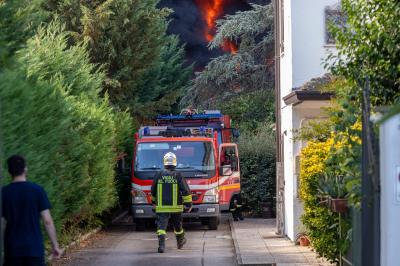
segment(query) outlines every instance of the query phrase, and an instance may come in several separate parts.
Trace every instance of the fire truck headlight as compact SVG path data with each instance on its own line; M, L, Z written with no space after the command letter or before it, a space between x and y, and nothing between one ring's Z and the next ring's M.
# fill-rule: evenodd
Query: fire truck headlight
M145 204L147 203L147 199L146 195L143 191L135 189L132 189L131 193L132 195L132 203L135 204Z
M214 189L207 190L203 198L203 203L218 203L219 199L218 194L218 189L214 188Z

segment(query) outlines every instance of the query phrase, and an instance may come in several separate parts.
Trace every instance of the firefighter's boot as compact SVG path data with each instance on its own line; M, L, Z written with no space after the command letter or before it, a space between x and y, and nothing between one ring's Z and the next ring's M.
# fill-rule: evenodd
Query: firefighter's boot
M159 242L158 253L164 253L165 249L165 235L159 235L158 238Z
M181 234L176 235L177 243L177 247L178 249L182 249L184 245L185 245L187 241L184 234L185 233L181 233Z

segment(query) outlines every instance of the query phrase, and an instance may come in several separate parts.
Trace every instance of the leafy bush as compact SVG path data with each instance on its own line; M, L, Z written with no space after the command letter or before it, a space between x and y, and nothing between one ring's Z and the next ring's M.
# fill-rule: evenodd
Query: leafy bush
M270 125L266 123L261 126L254 132L246 132L241 136L239 144L239 149L241 164L241 170L242 178L241 182L242 188L242 195L245 199L249 207L259 212L260 209L259 202L269 202L274 203L274 199L276 192L275 159L275 137Z
M28 47L20 52L21 56L11 70L5 70L0 76L0 127L2 131L2 161L12 154L18 153L27 157L29 169L29 178L45 187L53 207L53 212L58 230L65 233L85 224L89 225L96 221L96 216L113 206L116 201L116 190L114 178L115 158L129 131L129 116L125 113L116 111L111 108L107 99L100 99L97 94L104 80L104 74L94 70L87 57L84 44L67 48L66 44L68 37L57 23L51 23L48 29L40 28L36 36L28 41Z
M302 223L306 226L308 235L311 240L313 248L322 256L334 262L339 262L340 252L344 253L349 247L349 241L347 235L350 229L350 225L347 219L341 218L326 207L321 205L318 198L319 190L318 192L321 177L325 172L330 171L327 167L327 161L331 154L332 147L335 146L335 141L332 137L324 141L310 141L306 147L302 149L301 153L300 180L300 196L304 203L304 213L302 217ZM341 224L341 233L339 230L339 221ZM340 234L343 236L342 239L338 239Z

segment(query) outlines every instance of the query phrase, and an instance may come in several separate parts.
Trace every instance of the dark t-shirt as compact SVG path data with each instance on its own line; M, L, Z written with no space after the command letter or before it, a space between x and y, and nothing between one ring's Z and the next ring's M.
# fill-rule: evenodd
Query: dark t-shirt
M40 224L40 212L51 207L46 193L42 187L36 184L29 182L14 182L16 183L11 183L2 189L2 198L3 216L7 222L6 226L4 242L5 252L5 257L20 257L24 256L39 257L44 257L44 247Z

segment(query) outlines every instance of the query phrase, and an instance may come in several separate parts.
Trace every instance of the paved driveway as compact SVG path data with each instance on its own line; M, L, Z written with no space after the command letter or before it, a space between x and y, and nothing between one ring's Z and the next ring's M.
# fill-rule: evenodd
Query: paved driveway
M63 265L84 266L88 265L101 266L128 266L139 265L141 266L150 265L154 266L159 265L166 266L170 265L179 266L201 266L205 265L210 266L226 266L234 265L234 251L228 218L228 216L223 216L220 227L218 231L210 231L199 223L191 223L185 225L188 244L181 250L177 250L175 237L172 232L168 232L168 238L166 242L166 253L162 254L156 253L158 242L153 229L143 232L137 232L133 231L132 227L128 222L113 226L95 237L88 246L75 251L70 254L57 265Z

